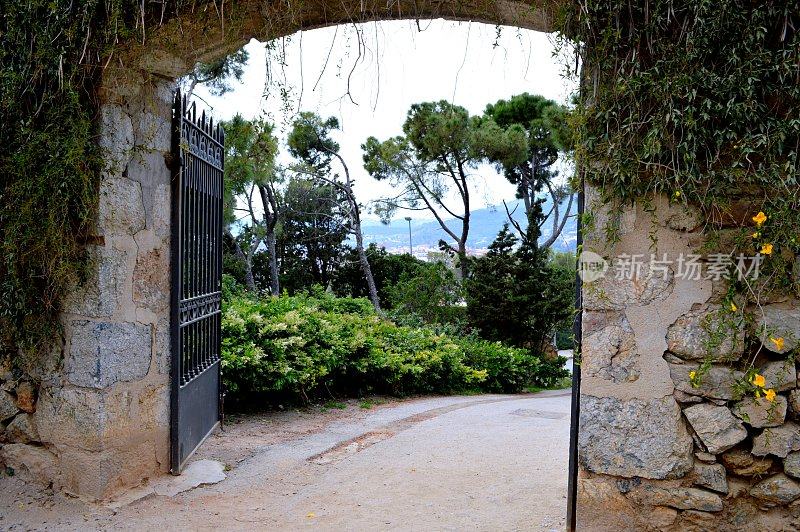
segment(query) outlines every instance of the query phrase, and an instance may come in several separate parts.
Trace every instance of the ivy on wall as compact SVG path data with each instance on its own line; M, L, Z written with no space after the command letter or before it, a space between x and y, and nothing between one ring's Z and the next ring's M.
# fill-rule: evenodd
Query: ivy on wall
M141 15L138 4L130 0L32 0L5 4L0 15L0 147L0 323L0 356L14 356L20 348L33 352L57 334L56 317L64 291L86 276L88 265L84 244L91 231L97 204L98 179L101 163L95 128L96 103L95 92L102 63L111 45L127 37L136 27L125 24Z
M576 114L578 159L588 181L598 186L605 199L628 202L665 193L675 201L699 206L707 222L706 231L710 234L721 228L752 222L751 217L762 210L771 220L759 227L757 238L750 229L734 242L737 251L756 253L766 244L772 245L764 277L771 279L771 287L800 293L800 281L791 271L800 247L800 188L798 180L798 157L800 140L800 7L795 0L752 1L730 0L580 0L575 10L567 9L561 24L579 50L585 69L584 99Z

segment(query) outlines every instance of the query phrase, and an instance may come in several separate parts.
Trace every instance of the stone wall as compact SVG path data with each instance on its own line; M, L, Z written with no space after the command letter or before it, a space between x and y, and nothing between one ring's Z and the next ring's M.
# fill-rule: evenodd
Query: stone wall
M581 416L579 439L579 527L591 530L734 530L746 525L782 529L787 525L800 526L800 465L800 393L794 359L785 356L800 337L800 306L779 296L765 299L763 309L722 307L727 282L684 275L676 262L665 268L649 267L650 254L673 261L681 255L732 251L722 243L705 242L698 214L661 198L652 208L621 209L601 205L595 192L587 190L587 208L595 223L585 235L585 248L608 258L645 255L641 270L629 279L617 279L612 266L604 278L584 284ZM750 360L766 381L764 387L778 392L773 402L741 389L742 373ZM781 350L766 337L756 338L760 320L766 320L771 336L786 339ZM607 228L618 228L620 239L608 245ZM747 328L742 312L756 314L755 324ZM746 208L737 218L749 222L751 214ZM693 382L689 379L692 370L702 375Z
M64 334L54 352L15 374L6 367L0 374L0 460L19 473L26 473L44 483L90 499L101 499L169 468L169 298L170 174L165 158L170 153L172 82L111 68L103 86L99 141L109 159L102 177L97 229L88 247L93 263L92 276L66 300L61 318Z

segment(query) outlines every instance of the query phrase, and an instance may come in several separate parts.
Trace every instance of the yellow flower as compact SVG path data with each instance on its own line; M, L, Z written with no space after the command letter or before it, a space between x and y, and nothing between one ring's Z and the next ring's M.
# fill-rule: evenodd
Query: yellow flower
M785 341L783 337L773 338L771 336L770 341L774 344L778 351L782 351L783 350Z
M760 253L765 255L769 255L772 253L773 249L773 244L769 243L767 243L762 246Z
M757 224L758 228L759 227L767 220L767 216L762 212L760 212L751 219Z
M734 302L730 302L730 308L732 312L736 312L738 309L738 308Z
M691 371L690 370L689 375L690 380L694 380L696 376L696 371Z
M674 193L675 198L679 198L681 196L681 192L676 190Z
M762 375L756 373L752 378L751 381L755 386L760 387L764 387L765 383L765 377Z
M772 389L769 389L765 391L765 397L768 401L772 402L774 401L776 396L776 392Z
M760 232L755 232L750 236L754 239L756 239L760 237Z

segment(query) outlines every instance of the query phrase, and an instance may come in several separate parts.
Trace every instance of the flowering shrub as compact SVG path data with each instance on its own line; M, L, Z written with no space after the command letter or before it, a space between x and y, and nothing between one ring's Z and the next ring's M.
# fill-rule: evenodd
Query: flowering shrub
M222 324L223 336L222 369L229 400L238 403L257 401L299 400L304 402L328 394L355 396L367 393L384 393L398 395L421 393L446 393L476 389L491 392L517 392L531 385L547 385L564 376L563 370L554 371L552 367L528 351L470 337L460 338L438 333L431 328L401 326L376 314L367 299L339 298L320 292L302 295L263 299L237 292L227 279Z

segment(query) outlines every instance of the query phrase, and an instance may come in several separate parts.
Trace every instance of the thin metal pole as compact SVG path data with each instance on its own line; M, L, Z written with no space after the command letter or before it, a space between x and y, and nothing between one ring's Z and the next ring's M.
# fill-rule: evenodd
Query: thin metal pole
M573 323L574 344L572 372L571 418L570 431L567 506L567 530L571 532L576 531L577 509L578 446L580 407L581 371L580 359L582 340L582 283L580 275L579 254L576 258L576 274L575 307L577 311ZM583 241L582 217L584 212L584 175L581 171L581 183L578 195L577 234L577 253L581 253Z
M409 245L410 255L413 256L412 234L411 229L411 217L405 217L405 219L408 223L409 231Z

